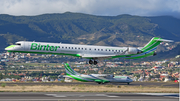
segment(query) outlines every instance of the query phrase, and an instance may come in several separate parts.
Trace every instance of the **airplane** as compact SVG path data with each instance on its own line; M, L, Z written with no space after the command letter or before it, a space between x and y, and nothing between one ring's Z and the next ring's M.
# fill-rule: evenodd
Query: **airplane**
M155 49L156 50L158 45L162 42L174 42L171 40L166 40L161 38L155 37L154 37L143 47L116 47L104 46L86 45L70 44L54 43L38 42L22 41L16 42L16 44L15 45L11 45L5 48L8 52L13 52L26 53L45 54L50 54L63 55L67 55L89 59L89 64L93 64L96 65L98 59L111 59L116 58L135 59L142 58L156 55Z
M64 65L66 72L66 76L63 77L65 77L72 78L79 81L88 82L95 82L99 84L112 83L127 83L128 85L132 82L134 81L127 76L116 76L109 74L93 74L87 75L78 73L72 69L68 63L65 63Z

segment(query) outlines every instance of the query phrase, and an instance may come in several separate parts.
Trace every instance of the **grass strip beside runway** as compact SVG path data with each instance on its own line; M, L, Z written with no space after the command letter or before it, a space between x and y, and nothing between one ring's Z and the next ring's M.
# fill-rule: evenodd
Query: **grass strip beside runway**
M45 85L46 86L42 85L24 86L20 86L16 85L12 86L4 86L6 87L1 86L0 88L0 92L113 92L130 93L179 93L179 88L174 87L170 87L154 86L149 87L140 85L141 86L136 86L120 85L116 86L118 85L83 85L80 84L76 85L62 85L64 86L52 85L49 86Z

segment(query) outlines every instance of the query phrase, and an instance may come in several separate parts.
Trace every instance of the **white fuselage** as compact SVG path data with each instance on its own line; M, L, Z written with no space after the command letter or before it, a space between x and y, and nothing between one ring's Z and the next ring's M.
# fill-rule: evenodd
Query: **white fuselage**
M80 57L90 59L89 62L90 64L95 63L93 64L97 64L97 63L96 59L115 58L120 58L133 59L137 59L155 55L155 51L160 43L164 41L167 42L172 42L172 40L167 40L156 37L154 37L143 47L112 47L104 46L86 45L68 44L55 43L37 42L22 41L16 42L16 45L11 45L5 48L8 52L13 52L30 53L49 54L67 55ZM92 61L93 60L95 61Z
M113 56L125 54L127 54L129 53L125 51L129 48L127 47L112 47L102 46L86 45L69 44L53 43L37 42L19 41L21 42L17 42L15 47L10 48L7 50L12 50L16 52L16 51L34 53L59 53L67 55L70 54L77 54L75 55L87 58L95 55L99 55L103 57L104 56Z
M134 81L127 76L115 76L108 74L92 74L88 75L80 74L78 75L73 75L71 76L75 76L87 81L92 82L96 82L96 80L102 80L103 82L103 80L113 83L130 83ZM72 77L66 76L64 76L70 78Z

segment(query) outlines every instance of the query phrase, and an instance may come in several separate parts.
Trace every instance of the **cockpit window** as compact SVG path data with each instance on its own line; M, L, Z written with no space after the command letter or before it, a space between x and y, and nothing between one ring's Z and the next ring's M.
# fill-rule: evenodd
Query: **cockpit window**
M127 79L130 79L128 76Z
M16 43L16 45L21 45L21 43Z

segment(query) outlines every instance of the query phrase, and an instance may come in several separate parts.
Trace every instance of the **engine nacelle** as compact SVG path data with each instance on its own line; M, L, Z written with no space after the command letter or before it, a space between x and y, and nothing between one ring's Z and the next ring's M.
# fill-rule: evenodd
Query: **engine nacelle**
M108 75L105 77L111 79L115 76L114 75L110 75L112 74Z
M130 54L137 54L142 52L138 49L133 47L129 47L128 52Z

